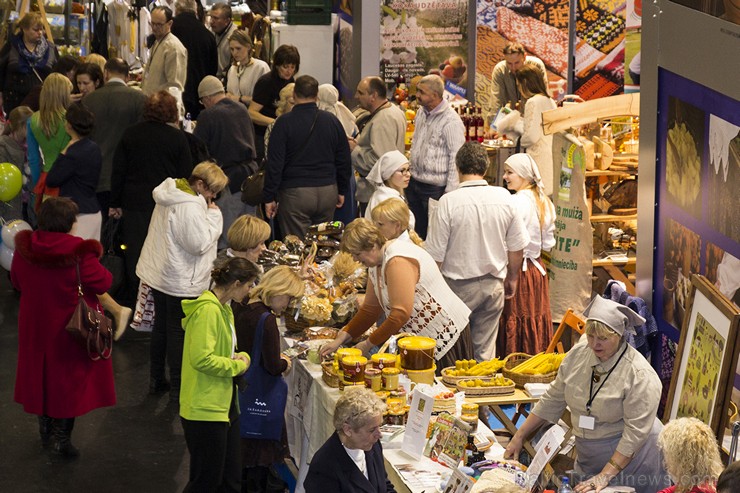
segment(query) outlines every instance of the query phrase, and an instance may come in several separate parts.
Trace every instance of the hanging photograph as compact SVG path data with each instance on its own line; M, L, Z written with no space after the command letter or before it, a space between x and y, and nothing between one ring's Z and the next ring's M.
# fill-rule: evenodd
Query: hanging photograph
M666 171L665 175L666 187L670 201L698 219L701 219L701 200L700 193L702 186L701 174L704 138L704 123L705 115L703 111L677 98L670 97L668 108L668 129L666 139Z
M677 329L682 327L688 300L691 290L691 275L700 272L701 239L698 234L676 221L670 219L666 220L663 242L665 255L663 268L664 272L663 287L663 319Z
M676 365L669 392L665 420L686 416L694 416L708 424L719 438L723 437L733 385L731 376L734 375L738 356L738 327L740 323L740 310L726 299L706 277L694 274L691 278L691 291L686 319L683 324L676 359Z
M709 203L709 212L708 216L711 227L736 243L740 243L740 222L737 217L740 210L737 193L740 188L740 121L731 122L710 113L709 120L709 170L706 191L712 199Z

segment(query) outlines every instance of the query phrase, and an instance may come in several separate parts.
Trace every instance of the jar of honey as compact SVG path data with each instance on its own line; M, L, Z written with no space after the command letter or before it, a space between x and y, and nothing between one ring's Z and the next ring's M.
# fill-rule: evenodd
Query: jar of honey
M393 391L397 389L399 385L399 380L400 370L397 368L384 368L382 371L382 381L383 389L387 391Z
M344 380L348 383L360 383L364 384L364 375L367 362L367 357L351 355L349 356L343 356L341 360L341 364Z
M466 402L462 404L461 413L461 420L469 425L471 429L470 433L476 433L479 419L478 418L478 412L479 408L478 404Z
M397 355L388 353L376 353L371 356L371 361L375 369L381 370L387 367L396 367Z
M362 356L362 352L360 349L352 347L353 348L340 348L335 352L334 357L336 362L339 364L344 356Z
M407 370L428 370L432 368L434 364L434 353L436 346L436 341L432 338L417 336L411 336L398 339L398 344L401 367Z
M377 369L366 368L364 376L365 386L369 388L375 392L380 391L382 387L381 371Z

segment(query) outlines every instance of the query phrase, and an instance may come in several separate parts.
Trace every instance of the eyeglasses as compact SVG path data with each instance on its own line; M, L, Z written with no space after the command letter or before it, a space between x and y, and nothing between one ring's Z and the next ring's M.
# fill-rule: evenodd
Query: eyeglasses
M150 26L153 27L162 27L169 23L171 21L167 21L163 23L154 22L150 22Z
M398 173L402 175L409 175L410 177L411 173L410 168L404 168L396 170L396 173Z

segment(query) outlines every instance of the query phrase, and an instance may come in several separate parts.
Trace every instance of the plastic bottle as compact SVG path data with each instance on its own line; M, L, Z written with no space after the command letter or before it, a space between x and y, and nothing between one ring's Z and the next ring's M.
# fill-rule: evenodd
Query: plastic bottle
M558 488L558 493L573 493L573 491L569 483L569 481L568 477L564 476L561 480L561 485L559 489Z

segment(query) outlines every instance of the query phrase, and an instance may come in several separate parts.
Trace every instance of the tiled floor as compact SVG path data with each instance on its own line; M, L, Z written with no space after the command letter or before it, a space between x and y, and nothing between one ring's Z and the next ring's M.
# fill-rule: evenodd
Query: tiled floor
M72 437L82 456L73 462L60 459L41 449L36 417L25 413L20 405L14 402L13 394L17 356L17 319L19 296L13 291L6 272L0 268L0 492L28 493L47 492L145 492L168 493L181 491L187 480L188 456L175 404L170 404L167 395L148 396L148 366L149 336L129 330L115 347L113 357L118 402L114 407L99 409L77 419ZM39 309L43 309L43 300L39 300Z

